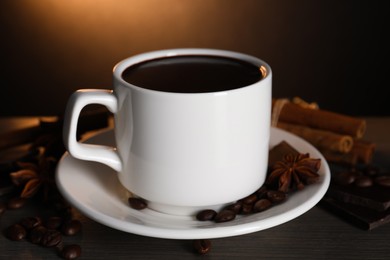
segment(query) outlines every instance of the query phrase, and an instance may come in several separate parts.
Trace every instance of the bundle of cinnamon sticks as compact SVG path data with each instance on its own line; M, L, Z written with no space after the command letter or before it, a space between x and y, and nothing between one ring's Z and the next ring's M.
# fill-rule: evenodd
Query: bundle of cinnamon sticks
M286 99L273 99L272 104L273 108L272 121L273 126L286 130L301 137L316 147L324 156L328 162L352 166L354 166L358 163L369 164L371 163L375 148L375 143L363 139L366 129L366 120L320 109L315 103L309 104L297 97L292 100Z

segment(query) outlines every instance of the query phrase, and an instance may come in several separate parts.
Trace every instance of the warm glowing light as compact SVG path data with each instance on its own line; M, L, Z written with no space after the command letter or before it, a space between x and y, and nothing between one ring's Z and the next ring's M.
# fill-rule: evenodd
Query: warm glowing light
M207 1L192 2L177 0L167 2L156 0L118 0L114 1L92 0L74 0L60 1L56 0L34 1L29 0L24 6L19 6L25 14L25 27L31 31L32 37L40 38L43 43L51 44L50 48L58 47L59 52L65 52L67 56L73 56L89 57L99 52L99 59L106 59L110 57L117 61L132 54L142 52L148 49L159 49L177 47L187 47L178 45L187 39L194 38L201 40L203 36L203 11L220 10L214 1ZM173 27L176 33L170 33ZM43 51L50 46L44 46ZM121 49L123 53L118 54Z

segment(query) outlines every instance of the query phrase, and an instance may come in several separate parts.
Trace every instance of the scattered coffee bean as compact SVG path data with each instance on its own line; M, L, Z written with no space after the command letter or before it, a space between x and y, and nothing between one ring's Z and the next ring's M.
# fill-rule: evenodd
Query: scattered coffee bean
M250 204L244 204L246 203L242 204L241 212L239 213L244 214L250 214L252 212L253 204L254 203Z
M10 199L7 204L7 208L10 209L18 209L23 207L26 203L27 199L18 197L17 197Z
M256 194L252 194L240 200L239 201L239 202L243 202L245 204L250 204L254 203L257 199L257 195Z
M6 229L4 234L11 240L18 241L22 240L27 237L28 241L34 244L49 248L56 247L57 250L62 258L67 259L77 259L81 254L81 247L75 244L69 245L64 247L62 241L62 232L66 235L73 235L78 233L81 229L82 225L79 220L73 219L61 224L63 219L62 217L48 217L45 222L41 217L27 217L22 219L16 224L10 226Z
M281 203L287 199L287 194L281 191L275 190L270 190L265 186L261 186L255 193L226 206L214 216L215 212L208 209L203 210L199 212L196 216L197 219L201 221L208 220L213 220L217 223L225 222L234 220L238 214L248 215L247 214L262 212L266 210L274 204ZM251 202L249 203L243 203L245 202Z
M45 247L52 247L57 246L61 241L62 243L62 236L60 232L56 230L47 230L44 234L41 241L41 245Z
M285 198L287 197L285 193L281 191L275 190L269 190L267 193L267 198L273 203L278 203L282 202L287 199Z
M224 209L217 213L217 214L214 219L214 221L218 223L230 221L236 218L236 214L235 212L231 210Z
M145 200L138 198L130 197L128 200L130 206L134 209L141 210L147 207L147 204Z
M390 176L379 176L375 178L375 183L381 186L386 187L390 187Z
M261 212L271 207L272 205L271 201L267 199L262 199L258 200L254 205L253 208L253 212Z
M34 228L29 232L29 233L28 237L30 242L34 244L41 244L43 236L47 232L47 228L43 226L38 226Z
M39 217L25 217L27 218L23 218L20 222L20 224L26 228L28 230L30 230L42 224L42 219Z
M368 165L363 168L354 168L344 171L336 173L332 175L332 181L340 185L348 185L353 184L358 187L362 188L367 187L371 187L374 183L378 185L386 187L390 187L390 175L382 175L381 169L372 165Z
M198 239L200 240L196 240L193 242L193 246L196 252L199 254L203 255L209 252L211 248L211 241L207 239Z
M364 176L359 176L355 178L354 184L358 187L369 187L373 185L373 181L371 177L367 176L362 175Z
M63 224L61 230L61 231L64 235L71 236L76 234L81 231L82 226L81 222L78 220L75 219L68 221Z
M58 216L52 216L47 219L45 223L45 227L47 227L49 229L59 229L61 227L63 220L63 218Z
M241 202L237 202L226 206L225 209L230 210L236 213L237 214L241 211L243 203Z
M266 186L263 186L261 187L255 192L257 196L258 199L262 199L267 197L266 196L268 189Z
M348 171L344 171L342 172L336 173L332 175L333 180L338 184L341 185L348 185L354 182L356 178L356 173L354 172Z
M20 241L24 239L26 237L27 233L26 229L21 225L19 224L13 224L6 229L5 233L8 239L15 241Z
M210 209L206 209L201 211L196 215L196 219L202 221L204 221L213 220L214 218L217 214L218 213L214 210Z
M369 176L374 176L378 174L380 170L379 169L378 167L371 165L368 166L363 169L363 171L364 173Z
M72 245L68 245L64 247L61 251L61 257L65 259L75 259L81 256L81 248L79 245L73 244Z

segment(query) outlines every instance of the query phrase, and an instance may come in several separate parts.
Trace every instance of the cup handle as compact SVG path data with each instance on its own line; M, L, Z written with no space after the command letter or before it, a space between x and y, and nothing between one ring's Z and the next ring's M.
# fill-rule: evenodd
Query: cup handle
M116 148L102 145L90 144L84 144L77 141L76 136L78 119L81 111L84 107L90 104L100 104L106 106L111 113L116 113L118 108L118 101L112 90L96 89L81 89L72 94L67 104L64 119L63 138L65 146L70 154L74 157L83 160L94 161L102 163L107 165L118 172L122 171L122 163L118 154Z

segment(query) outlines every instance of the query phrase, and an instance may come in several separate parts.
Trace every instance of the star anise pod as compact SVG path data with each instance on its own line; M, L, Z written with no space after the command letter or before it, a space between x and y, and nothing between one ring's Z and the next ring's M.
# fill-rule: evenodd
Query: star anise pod
M287 193L291 190L297 189L299 190L304 188L304 186L315 182L319 179L318 171L321 165L321 159L317 159L311 158L308 153L304 154L299 154L295 155L291 154L288 154L284 156L283 160L276 162L272 168L271 172L268 176L265 184L270 186L273 185L277 185L277 190Z
M36 162L19 162L17 163L20 169L14 172L10 173L11 181L18 187L22 187L20 198L31 198L42 188L45 201L48 197L48 193L50 189L54 184L54 167L57 160L53 157L49 157L44 155L44 148L41 148L39 152L37 157Z

